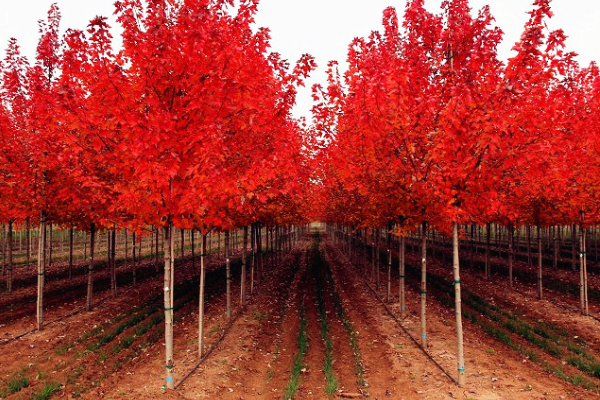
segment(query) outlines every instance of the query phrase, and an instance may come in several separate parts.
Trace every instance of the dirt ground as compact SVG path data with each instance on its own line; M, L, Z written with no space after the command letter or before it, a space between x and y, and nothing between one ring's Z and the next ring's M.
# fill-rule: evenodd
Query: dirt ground
M33 331L17 340L7 341L34 328L35 315L30 312L13 319L10 312L28 292L24 289L11 300L4 293L0 299L0 306L12 303L12 308L4 307L0 315L0 383L8 399L38 398L46 386L57 385L52 398L115 399L282 399L289 385L299 350L299 334L303 325L307 340L307 349L300 362L298 387L293 399L359 398L384 399L599 399L598 393L567 382L485 332L466 317L463 321L465 334L466 386L458 387L453 380L457 377L454 310L438 299L444 295L431 290L427 304L428 347L425 353L415 340L420 336L419 291L417 282L407 281L407 316L400 321L397 301L398 273L392 275L393 294L389 303L382 302L375 295L385 298L385 284L378 288L366 278L366 262L352 262L327 235L310 235L296 242L293 251L267 257L262 279L256 276L255 289L245 307L240 306L239 266L235 268L232 284L234 311L231 319L226 316L225 279L221 256L211 257L209 266L205 328L207 349L211 352L198 366L198 298L197 271L187 259L176 267L176 290L175 357L176 390L164 390L164 351L160 302L162 275L150 275L140 284L121 287L117 298L110 298L106 289L97 293L98 304L92 312L79 312L85 299L69 297L69 283L63 282L60 287L65 297L55 294L45 315L51 323L41 332ZM596 318L578 316L578 298L549 290L545 300L535 300L535 287L519 283L513 291L502 278L487 282L474 272L467 271L462 278L464 287L528 321L548 320L574 336L585 338L586 348L595 355L600 347L600 323ZM328 352L331 360L330 374L336 381L336 390L328 396L325 366ZM28 385L13 394L5 392L18 375L27 378ZM430 273L450 277L450 271L432 262ZM548 271L549 279L571 279L571 275L561 271ZM593 274L589 285L600 288L600 279ZM571 365L564 365L565 372L576 373ZM562 361L548 357L554 364ZM596 377L589 380L600 385ZM513 336L514 343L523 339Z

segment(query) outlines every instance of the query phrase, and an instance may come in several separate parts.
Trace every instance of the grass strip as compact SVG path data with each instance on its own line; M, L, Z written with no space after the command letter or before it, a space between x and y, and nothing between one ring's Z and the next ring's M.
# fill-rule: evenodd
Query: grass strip
M295 358L290 380L285 390L284 395L284 400L291 400L298 389L300 384L300 377L302 370L304 357L308 348L308 337L306 329L307 325L307 320L304 305L303 303L300 309L300 322L297 342L298 344L298 351Z

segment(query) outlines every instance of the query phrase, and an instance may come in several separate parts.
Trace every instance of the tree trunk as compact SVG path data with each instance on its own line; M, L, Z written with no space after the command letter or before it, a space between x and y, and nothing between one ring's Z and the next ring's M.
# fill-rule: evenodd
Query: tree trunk
M68 277L70 281L72 278L73 258L73 254L74 234L74 229L72 225L69 230L69 268Z
M202 233L201 251L200 268L200 277L199 310L199 326L198 349L198 354L200 360L203 356L204 348L204 303L205 281L205 261L206 251L205 253L206 245L206 235Z
M27 236L26 243L26 255L27 263L29 266L31 259L31 236L30 221L28 216L26 219L26 238Z
M542 255L542 241L541 228L539 225L537 229L538 252L538 297L540 300L543 299L543 292L542 271L543 273L542 266L543 262Z
M181 256L183 259L185 252L185 230L183 229L180 230L181 240Z
M513 228L512 223L508 223L508 251L509 273L509 284L512 289L513 286L513 262L514 258L513 245Z
M91 312L92 307L93 285L94 256L95 242L95 224L92 222L90 230L90 259L88 267L87 297L86 298L86 310Z
M491 231L491 223L488 222L486 226L486 238L485 259L485 275L488 280L491 278L490 257L490 253Z
M12 293L13 273L13 221L9 221L8 224L8 263L7 290L9 295L13 294Z
M581 225L580 230L580 310L582 315L586 316L588 315L587 294L587 282L586 259L586 239L585 237L586 231Z
M453 222L453 264L455 296L455 311L456 321L457 343L457 355L458 377L458 386L464 386L465 381L464 370L465 372L463 339L462 316L461 289L460 275L458 237L458 222Z
M46 212L42 210L40 217L40 233L38 251L38 274L37 297L37 305L36 309L37 319L37 329L42 331L43 325L43 296L45 281L45 274L46 252L45 246L46 240Z
M427 223L423 221L422 228L421 253L422 257L421 268L421 291L420 295L421 299L421 344L423 349L427 349L427 341L426 318L426 253L427 238L426 234L427 228Z
M392 255L391 248L388 248L388 260L387 281L387 300L388 304L390 302L391 294L391 273L392 259Z
M399 292L400 312L401 318L404 318L406 309L405 300L405 259L406 243L406 239L403 234L400 238L399 261Z
M558 265L559 249L558 244L558 239L556 236L557 231L556 226L553 231L554 253L553 261L553 265L554 269L557 269Z
M113 229L112 231L108 231L108 237L110 242L109 251L109 258L110 262L109 264L110 268L111 286L111 293L113 297L117 296L116 268L115 255L116 234L116 230Z
M259 284L262 280L262 277L264 265L263 250L262 233L262 229L261 224L257 225L257 240L258 262L258 272L257 276Z
M251 295L254 294L254 287L255 265L255 240L256 242L255 226L251 224L251 261L250 286L250 291Z
M376 288L379 293L380 285L380 267L381 263L380 250L380 230L378 229L374 232L376 232L375 243L374 250L375 248L375 276Z
M571 228L571 235L572 255L572 271L576 271L576 226L574 223Z
M246 305L246 265L248 237L248 227L244 225L243 242L242 261L241 282L240 297L241 305L244 306Z
M132 234L132 256L133 260L132 265L132 271L133 283L135 286L136 282L136 266L137 262L136 253L136 234L134 231Z
M191 233L190 237L191 247L192 267L194 270L195 268L195 242L194 237L195 233L194 229L191 229Z
M173 293L174 288L173 275L173 268L174 268L171 249L173 243L172 239L173 227L169 219L168 225L164 229L164 241L165 245L164 260L164 302L165 324L165 349L166 387L170 389L174 389L173 370L174 366L173 355Z
M53 225L51 222L49 225L49 240L47 236L46 239L47 243L48 241L48 266L52 266L53 245Z
M228 256L226 259L226 314L229 319L230 319L232 314L232 310L231 303L232 305L231 296L231 282L232 278L231 276L230 259Z

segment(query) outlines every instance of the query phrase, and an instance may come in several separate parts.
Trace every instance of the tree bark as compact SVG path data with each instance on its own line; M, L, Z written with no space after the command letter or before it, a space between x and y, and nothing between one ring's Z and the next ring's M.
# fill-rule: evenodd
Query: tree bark
M513 246L513 228L512 223L509 222L508 227L508 251L509 273L509 284L512 289L513 286L513 261L514 257Z
M27 263L29 266L31 259L31 236L30 221L28 216L26 219L26 238L27 236L26 243L26 255Z
M251 267L250 280L250 295L254 294L254 287L255 265L255 243L256 239L255 228L254 224L252 225L251 226L251 238L250 242L251 246L251 258L250 263L251 261L250 269Z
M576 226L574 223L571 228L571 235L572 255L572 271L576 271Z
M205 282L205 261L206 251L205 253L206 245L206 235L202 232L201 252L200 267L199 310L199 326L198 349L198 355L200 360L203 356L204 348L204 304Z
M115 250L116 238L116 230L115 229L108 231L108 235L110 243L109 250L109 258L110 262L109 264L110 268L111 286L111 293L113 297L117 296L116 268L115 256L116 254Z
M529 225L528 224L526 229L527 239L527 253L528 265L532 266L531 247L531 238L532 234L531 233L531 226Z
M388 260L387 281L387 300L388 304L390 302L391 294L391 275L392 259L392 255L391 248L388 248Z
M73 254L74 234L74 229L72 225L69 230L69 273L68 277L70 281L72 278L73 258Z
M454 280L455 302L456 331L457 333L457 356L458 378L458 384L462 387L465 383L465 377L464 373L465 369L464 356L463 335L462 318L461 288L459 259L458 234L458 222L453 222L453 264Z
M231 285L232 276L231 278L230 258L228 256L226 259L226 314L229 319L231 318L232 312Z
M9 221L8 224L8 263L7 270L8 268L7 285L7 290L9 295L13 294L12 293L13 273L13 221Z
M426 253L427 238L426 234L427 228L427 223L423 222L422 226L421 243L421 253L422 257L421 264L421 294L420 292L421 302L420 306L421 308L421 344L423 349L427 349L427 341L426 318Z
M165 349L166 387L170 389L174 389L173 369L175 365L173 358L173 297L174 284L173 279L173 262L171 249L173 242L173 226L169 219L168 225L164 229L164 241L165 245L164 260L164 302L165 324Z
M488 222L486 226L486 238L485 259L485 275L488 280L491 278L490 257L490 253L491 231L491 223Z
M92 307L93 287L93 280L94 260L95 238L95 224L92 222L90 230L90 260L88 266L88 280L87 285L86 308L87 311L91 311Z
M190 237L191 247L192 267L194 270L195 268L195 239L194 237L195 233L194 229L191 229L191 233Z
M586 253L586 237L585 239L586 231L584 227L580 225L580 291L580 310L582 315L586 316L588 315L587 292L587 275L586 260L587 262Z
M132 256L133 260L132 265L132 273L133 283L135 286L136 282L136 266L137 262L136 253L136 234L134 231L132 234Z
M40 217L40 233L38 251L38 266L37 305L36 309L37 319L37 329L42 331L43 325L43 297L45 282L45 274L46 252L45 246L46 242L46 212L42 210Z
M248 227L244 225L243 240L242 263L240 297L241 305L244 306L246 305L246 265L248 237Z
M399 262L399 292L400 312L401 318L404 318L406 309L405 300L405 259L406 243L406 239L404 235L400 237Z
M49 237L50 238L46 237L46 241L48 242L48 266L52 266L53 245L53 225L51 222L49 225Z
M542 237L541 230L542 230L540 226L538 226L537 230L538 252L538 297L540 300L543 299L543 284L542 279L543 275L542 242Z
M185 252L185 230L183 229L180 230L181 240L181 256L183 259Z

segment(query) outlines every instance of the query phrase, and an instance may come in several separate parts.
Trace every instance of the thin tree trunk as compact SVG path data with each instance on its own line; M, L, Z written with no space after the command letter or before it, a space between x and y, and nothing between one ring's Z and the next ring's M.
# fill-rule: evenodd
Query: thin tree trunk
M7 290L9 295L13 294L12 293L13 273L13 222L12 220L8 222L8 263Z
M400 238L399 261L399 292L400 312L401 318L404 318L406 309L405 300L405 259L406 243L406 239L403 234Z
M228 256L226 259L226 314L229 319L230 319L232 314L231 299L231 282L232 278L231 276L230 259Z
M559 249L558 244L559 244L557 236L557 231L556 226L553 230L554 253L553 266L555 270L558 266Z
M388 260L387 281L387 300L388 304L390 302L391 294L391 273L392 259L392 255L391 248L388 248Z
M584 280L584 289L585 311L585 316L589 315L589 311L588 290L588 285L587 262L587 251L586 236L585 238L586 232L584 228L583 230L583 258Z
M538 252L538 297L540 300L543 299L543 290L542 273L543 273L542 266L543 262L542 255L543 257L542 250L542 239L541 228L539 225L537 229Z
M157 226L155 229L155 250L156 248L155 257L155 270L158 275L160 267L159 258L159 239L160 235L159 234L159 230Z
M376 288L379 293L380 285L380 266L381 262L380 251L380 231L378 228L376 231L377 233L375 241L375 255L376 259L375 266L375 276Z
M37 316L37 329L42 331L43 325L43 296L45 281L46 247L45 249L46 239L46 212L42 210L40 217L40 233L38 251L38 275L37 298L37 308L36 312Z
M491 223L488 222L486 226L486 238L485 259L485 275L488 280L491 278L490 257L490 253L491 231Z
M184 229L180 229L180 255L183 259L184 255L185 239L185 231Z
M195 268L195 242L194 237L195 233L194 229L191 229L191 233L190 237L191 247L192 267L194 270Z
M582 224L580 227L580 279L580 310L582 315L586 316L588 315L587 294L587 282L586 259L586 237L585 239L586 231ZM583 212L582 215L583 220Z
M172 240L173 226L169 220L168 224L164 229L164 243L165 247L164 258L164 302L165 324L165 349L166 387L170 389L174 388L173 370L174 366L173 353L173 298L172 294L174 286L172 270L174 266L173 264L171 248L172 244Z
M90 230L90 259L88 267L87 297L86 298L86 310L91 312L92 307L93 285L94 256L95 242L95 224L92 222Z
M527 255L528 263L531 267L532 265L531 246L531 244L532 230L530 225L527 225L526 231L527 237Z
M71 280L72 278L73 259L73 255L74 235L74 229L72 225L69 230L69 268L68 279Z
M143 236L141 236L139 237L138 250L138 264L141 264L142 260L142 248ZM174 252L174 243L171 247L173 254ZM173 261L174 259L174 253L173 255ZM173 236L172 235L174 241L174 234Z
M132 265L132 271L133 283L135 286L136 282L136 266L137 262L136 253L136 234L134 231L132 234L132 256L133 260Z
M205 261L206 251L205 253L206 245L206 235L202 233L201 251L200 268L200 283L199 306L199 326L198 349L198 354L200 360L203 356L204 348L204 303L205 281Z
M423 221L422 228L421 253L422 257L421 270L421 291L420 295L421 299L421 344L423 349L427 349L427 341L426 318L426 253L427 238L426 234L427 228L427 223Z
M576 226L574 223L571 228L571 235L572 255L572 271L576 271Z
M31 259L31 236L30 221L28 216L26 219L26 237L27 235L26 244L26 255L27 263L29 266Z
M246 265L248 237L248 227L244 225L243 240L242 263L241 280L240 299L242 307L246 305Z
M453 222L453 263L455 298L455 311L456 321L457 343L457 356L458 378L458 384L462 387L465 383L465 377L464 373L465 369L464 356L463 335L462 318L461 288L459 259L458 222Z
M46 236L46 240L48 241L48 247L49 251L48 258L48 266L52 266L53 245L53 225L51 222L49 225L49 240Z
M512 289L513 286L513 262L514 258L513 245L513 228L512 223L508 223L508 251L509 273L509 284Z
M257 236L256 234L257 240L258 262L258 272L257 276L259 284L261 281L262 283L262 277L264 265L263 247L262 236L262 228L260 224L258 224L257 227Z
M250 287L250 291L251 295L254 294L254 286L255 266L255 250L256 244L255 246L256 237L255 228L254 224L252 225L251 226L251 260Z
M116 268L115 255L116 234L116 230L113 229L112 231L108 231L108 237L110 242L109 251L110 268L111 284L111 293L113 297L117 296Z

